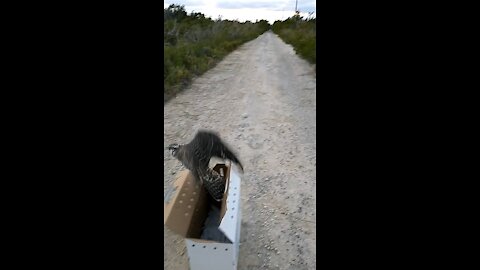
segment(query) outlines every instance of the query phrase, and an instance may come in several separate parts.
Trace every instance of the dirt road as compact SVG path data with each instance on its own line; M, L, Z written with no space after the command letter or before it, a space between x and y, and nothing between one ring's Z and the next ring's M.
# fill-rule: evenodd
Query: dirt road
M238 154L245 168L242 178L242 216L241 239L238 269L316 269L316 198L315 194L316 186L316 78L313 66L297 56L292 48L271 32L267 32L258 38L243 45L228 56L214 68L195 80L190 87L164 105L164 144L189 142L197 130L202 128L216 130L221 136ZM189 269L184 241L164 227L165 269L174 270ZM164 195L182 167L166 150L164 154L165 178Z

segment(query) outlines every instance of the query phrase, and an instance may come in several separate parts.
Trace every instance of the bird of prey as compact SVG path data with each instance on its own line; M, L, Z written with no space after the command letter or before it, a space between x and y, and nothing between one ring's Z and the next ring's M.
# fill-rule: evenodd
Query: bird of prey
M209 193L216 201L220 201L222 199L225 188L225 181L221 175L209 167L209 162L212 156L218 157L224 159L228 159L238 164L243 172L243 166L234 153L226 146L215 132L204 130L199 130L190 143L181 145L175 143L170 145L166 148L171 151L172 155L180 161L188 169L192 172L196 179L202 183Z

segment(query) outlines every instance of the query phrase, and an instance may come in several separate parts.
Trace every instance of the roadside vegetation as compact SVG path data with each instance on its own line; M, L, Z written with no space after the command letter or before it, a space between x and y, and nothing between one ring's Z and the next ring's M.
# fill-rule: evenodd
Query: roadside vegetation
M275 33L287 43L293 46L296 52L302 57L311 63L316 65L316 18L309 19L305 19L299 15L295 15L283 21L275 21L272 27L272 31Z
M267 21L263 20L253 23L248 21L243 23L236 21L206 18L202 13L193 12L188 15L183 6L173 4L164 10L164 103L190 83L192 78L202 74L213 66L226 55L237 48L242 44L246 42L254 39L269 29L270 25Z

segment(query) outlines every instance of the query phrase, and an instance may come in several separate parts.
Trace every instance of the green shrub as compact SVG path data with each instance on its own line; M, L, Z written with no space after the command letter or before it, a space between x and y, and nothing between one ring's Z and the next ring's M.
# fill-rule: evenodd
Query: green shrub
M189 83L193 76L197 76L202 74L213 66L226 55L237 48L242 44L255 38L271 28L267 21L262 20L255 23L249 22L240 23L240 22L228 20L214 20L207 18L201 13L195 13L187 14L183 6L173 4L164 10L164 94L165 102Z
M292 45L297 53L302 57L311 63L316 64L316 19L311 19L305 20L301 17L296 15L283 21L276 21L272 27L272 31L275 33L287 43Z

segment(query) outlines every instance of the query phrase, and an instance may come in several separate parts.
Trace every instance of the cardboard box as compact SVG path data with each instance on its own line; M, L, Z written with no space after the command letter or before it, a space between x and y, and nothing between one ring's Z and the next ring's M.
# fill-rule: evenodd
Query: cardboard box
M164 224L169 229L184 238L186 246L191 270L236 270L238 263L241 221L240 196L240 183L241 179L232 166L233 164L227 165L221 163L216 165L213 169L226 176L226 188L224 196L221 202L220 215L221 220L219 230L224 233L231 243L222 243L210 240L199 239L202 233L202 227L205 221L212 202L209 198L207 191L195 180L193 175L187 170L183 171L174 183L176 191L171 200L165 204Z

